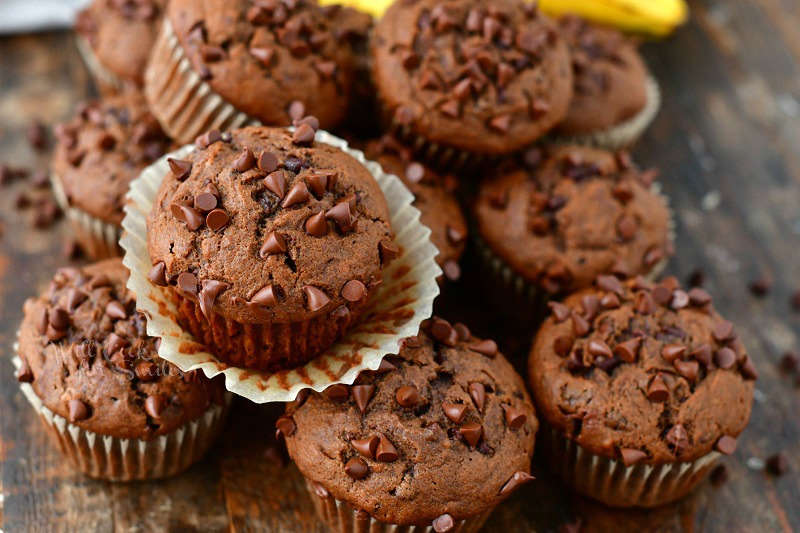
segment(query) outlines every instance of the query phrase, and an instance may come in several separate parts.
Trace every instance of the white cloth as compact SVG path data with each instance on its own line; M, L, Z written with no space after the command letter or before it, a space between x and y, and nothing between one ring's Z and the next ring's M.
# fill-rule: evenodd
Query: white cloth
M60 28L67 28L72 26L75 15L84 5L88 4L89 0L0 0L0 34L20 33Z

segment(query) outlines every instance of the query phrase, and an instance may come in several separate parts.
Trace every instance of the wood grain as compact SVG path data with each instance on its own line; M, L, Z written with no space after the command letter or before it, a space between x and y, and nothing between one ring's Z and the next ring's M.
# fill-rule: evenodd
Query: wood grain
M537 456L533 470L539 480L517 493L494 513L485 530L493 532L549 531L580 518L585 531L800 531L800 390L776 368L781 352L799 345L800 315L789 308L789 293L800 286L800 5L794 0L703 0L692 2L693 20L667 41L644 45L645 54L666 96L660 116L634 153L641 165L658 167L678 220L678 253L668 270L684 279L696 268L702 269L720 310L736 324L759 369L758 396L751 422L734 457L726 461L731 478L718 488L706 483L684 502L651 511L615 511L566 491ZM56 268L66 262L61 250L68 233L63 224L44 232L31 229L29 214L12 208L18 185L0 193L0 302L0 342L5 356L0 363L0 515L3 531L302 531L321 532L297 469L281 461L282 453L273 436L273 423L281 408L237 402L228 430L206 461L177 478L160 483L111 484L82 478L66 465L17 388L9 358L24 299L41 289ZM68 116L76 102L92 94L91 83L67 32L0 39L0 164L46 169L48 156L34 153L25 141L25 129L33 118L51 125ZM475 286L484 280L468 258L463 281L448 288L437 306L444 316L465 320L479 334L495 337L521 371L533 331L526 327L511 327L502 313L486 312ZM778 478L746 466L747 460L764 458L783 450L794 474ZM765 274L775 282L772 292L758 300L748 293L747 282Z

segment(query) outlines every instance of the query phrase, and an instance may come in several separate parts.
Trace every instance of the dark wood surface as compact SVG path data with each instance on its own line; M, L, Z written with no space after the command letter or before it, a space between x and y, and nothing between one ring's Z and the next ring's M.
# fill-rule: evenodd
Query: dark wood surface
M751 422L734 457L726 459L730 480L717 487L705 482L688 500L653 511L614 511L573 495L552 478L538 457L533 468L539 480L520 491L491 516L486 531L556 531L561 524L581 518L585 531L800 531L800 390L776 365L785 349L798 348L800 314L791 310L788 296L800 286L800 4L795 0L702 0L693 3L693 20L667 41L645 45L644 51L665 95L660 117L634 152L641 165L659 167L678 219L677 253L668 270L684 279L697 268L701 269L721 311L736 323L761 373ZM62 250L69 233L63 223L43 232L32 229L30 212L16 210L13 205L21 184L0 189L0 345L4 349L0 369L0 520L3 531L321 531L295 468L281 463L281 453L271 436L272 424L280 408L237 402L226 434L205 462L174 479L159 483L115 484L93 481L73 472L55 449L16 386L9 358L24 299L42 288L57 267L67 262ZM36 154L27 144L24 133L33 118L51 125L68 116L76 102L92 93L91 84L68 32L0 39L0 163L31 168L47 168L48 154ZM533 331L510 331L498 314L486 312L472 285L481 281L468 265L464 281L448 288L440 304L445 316L463 318L478 333L496 337L521 366ZM758 462L780 450L788 457L790 473L778 479L756 467ZM748 293L747 282L766 275L775 283L768 296L758 299Z

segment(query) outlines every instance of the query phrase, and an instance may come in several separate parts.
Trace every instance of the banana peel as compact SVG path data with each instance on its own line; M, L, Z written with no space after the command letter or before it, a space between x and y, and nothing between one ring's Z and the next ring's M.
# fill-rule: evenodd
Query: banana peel
M576 14L598 23L616 27L624 31L643 34L655 37L664 37L687 20L689 11L685 0L539 0L539 5L543 12L553 16L559 16L569 13ZM368 13L376 17L381 17L393 0L319 0L322 5L343 4Z

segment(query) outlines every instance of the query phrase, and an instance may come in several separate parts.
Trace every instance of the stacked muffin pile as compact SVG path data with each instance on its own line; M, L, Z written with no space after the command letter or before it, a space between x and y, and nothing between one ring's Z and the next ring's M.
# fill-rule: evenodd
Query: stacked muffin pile
M195 148L172 155L146 222L151 289L166 292L177 307L176 321L224 364L267 373L297 368L325 352L368 316L387 266L399 254L386 197L373 172L346 151L315 140L320 127L345 135L406 184L439 252L443 285L459 279L469 224L493 294L530 310L538 328L527 368L533 403L522 380L491 341L473 337L467 326L432 317L377 368L363 370L352 386L330 382L322 393L303 390L276 424L306 482L321 518L334 531L428 530L478 531L495 506L528 480L539 414L551 463L575 489L614 506L654 506L677 499L697 485L720 454L731 454L748 420L756 371L732 325L717 314L706 291L681 289L674 278L656 279L673 250L671 213L651 171L640 171L626 153L659 109L659 91L629 38L570 16L553 22L522 0L397 0L377 23L350 8L321 6L310 0L123 2L96 0L79 20L81 48L106 98L78 108L75 119L59 127L53 185L87 253L96 260L117 255L126 192L145 167L183 143ZM198 459L220 431L228 401L221 383L163 361L125 282L128 274L118 258L58 272L48 290L26 304L19 345L19 381L70 457L90 476L140 480L174 474ZM156 439L192 453L155 451Z

